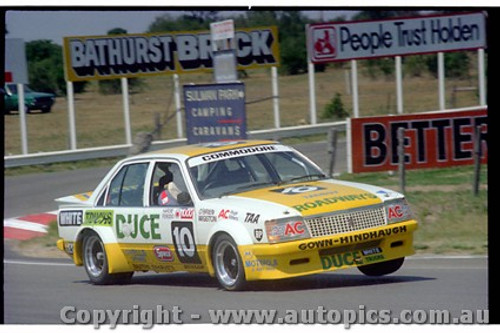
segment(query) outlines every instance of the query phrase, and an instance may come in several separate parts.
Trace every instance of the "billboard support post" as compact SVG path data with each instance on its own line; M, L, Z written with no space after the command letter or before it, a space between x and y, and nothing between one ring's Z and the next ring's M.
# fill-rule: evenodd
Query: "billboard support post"
M131 145L132 143L131 133L130 114L129 97L128 80L126 77L122 77L121 80L122 96L123 102L124 120L125 130L126 140L126 144Z
M484 61L484 50L485 49L482 48L478 49L478 69L479 97L479 103L482 107L486 105L485 82L485 78Z
M315 73L314 65L312 62L308 62L308 67L309 89L310 111L310 121L313 125L317 123L316 102L315 86L315 82L314 71Z
M28 154L27 132L26 123L26 117L27 109L25 104L24 91L24 85L21 83L17 83L18 96L18 104L20 119L21 140L22 144L22 154L24 155Z
M76 141L76 133L75 118L74 95L73 83L72 81L66 81L67 89L68 112L69 131L70 137L70 150L76 150L77 146Z
M439 105L439 110L445 110L446 106L445 99L445 77L444 58L444 54L443 52L439 52L437 56L438 56L438 77Z
M359 111L358 90L357 69L357 64L356 60L351 60L351 76L352 88L353 108L353 117L358 119L359 115Z
M280 128L280 118L279 101L278 80L277 66L273 66L271 69L272 79L272 88L273 102L274 120L275 128Z
M397 113L399 114L403 114L403 96L402 75L402 65L401 56L397 56L395 57L396 69L396 81L397 103Z
M174 91L176 110L177 132L177 137L182 139L183 135L182 121L181 108L180 86L179 84L179 77L178 73L173 75L174 85Z

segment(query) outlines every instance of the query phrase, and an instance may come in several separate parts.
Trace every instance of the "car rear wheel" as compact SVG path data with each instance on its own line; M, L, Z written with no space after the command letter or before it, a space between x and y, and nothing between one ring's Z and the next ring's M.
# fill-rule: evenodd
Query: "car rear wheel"
M108 274L108 261L104 245L102 241L98 235L92 232L89 236L85 237L83 245L83 255L84 267L91 282L96 285L115 284L119 284L128 283L134 272L119 273L117 274Z
M388 261L361 266L358 266L358 269L364 274L368 276L381 276L393 273L397 271L403 264L404 260L404 257Z
M232 291L240 290L244 289L246 283L245 274L241 257L240 256L236 245L232 238L227 235L221 235L216 239L212 253L212 258L215 274L221 286L227 290Z

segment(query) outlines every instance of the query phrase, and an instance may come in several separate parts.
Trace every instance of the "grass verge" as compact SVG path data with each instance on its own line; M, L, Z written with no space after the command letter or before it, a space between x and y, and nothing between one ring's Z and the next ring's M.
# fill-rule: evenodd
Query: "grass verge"
M463 254L487 254L488 240L487 234L488 224L488 205L487 166L483 166L481 172L481 188L478 196L474 196L472 190L473 166L464 166L449 168L414 170L407 171L406 178L406 197L419 224L419 228L415 234L414 245L418 253L448 254L452 253ZM354 181L387 187L395 190L399 189L397 175L384 172L356 174L343 174L340 178L344 180Z

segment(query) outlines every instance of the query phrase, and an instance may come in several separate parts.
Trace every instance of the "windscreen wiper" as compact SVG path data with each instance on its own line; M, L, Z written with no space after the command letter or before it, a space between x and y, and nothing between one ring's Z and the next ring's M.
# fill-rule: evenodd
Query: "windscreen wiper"
M317 177L318 179L322 179L327 178L326 175L322 174L312 174L308 175L305 175L291 178L280 182L279 185L305 179L310 180L314 179L313 178L313 177Z

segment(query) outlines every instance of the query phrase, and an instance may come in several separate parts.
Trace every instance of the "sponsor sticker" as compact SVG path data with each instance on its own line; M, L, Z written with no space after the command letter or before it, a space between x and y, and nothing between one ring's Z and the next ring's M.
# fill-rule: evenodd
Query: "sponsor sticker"
M103 226L113 226L113 210L88 210L86 211L85 212L83 225Z
M223 209L219 212L218 217L220 219L227 220L227 219L231 220L238 221L238 212L233 210L225 209Z
M260 214L250 213L246 213L246 216L244 222L247 223L257 223L259 222Z
M256 240L260 242L262 240L264 232L263 233L263 229L254 229L254 236Z
M124 253L128 258L129 256L130 261L134 262L138 262L145 263L147 258L147 255L145 250L127 249L122 251L124 252Z
M59 214L59 226L79 226L82 224L83 218L83 211L81 210L72 210L70 211L61 211Z
M286 195L294 195L306 193L315 191L324 190L325 188L317 186L307 185L303 185L299 186L295 186L277 189L275 189L270 191L275 192Z
M160 245L156 245L153 249L155 256L159 261L166 262L171 262L175 259L172 252L168 246Z
M279 145L259 145L257 146L245 147L234 149L216 152L210 153L205 154L191 158L188 162L189 167L192 167L211 162L223 160L235 157L240 157L254 155L271 152L280 152L291 151L291 148L285 146Z

